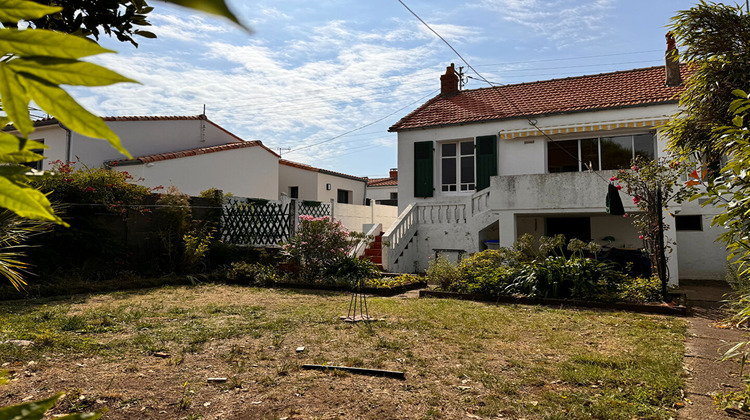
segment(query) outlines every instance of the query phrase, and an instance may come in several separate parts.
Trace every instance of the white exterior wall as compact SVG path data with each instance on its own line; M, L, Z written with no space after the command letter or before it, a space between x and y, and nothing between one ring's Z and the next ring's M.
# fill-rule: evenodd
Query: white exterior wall
M272 200L277 199L277 190L279 169L278 158L261 147L257 146L154 162L146 164L115 166L115 170L128 172L137 179L143 178L135 183L152 188L161 185L165 187L175 185L181 192L195 197L208 188L217 188L240 197L260 198Z
M317 201L321 201L326 202L332 200L337 201L337 190L340 189L350 191L350 204L364 205L366 182L363 180L355 180L347 178L324 173L318 173L318 196ZM331 184L331 189L327 190L327 184Z
M50 170L50 162L58 160L65 162L66 158L66 131L56 125L54 126L38 127L29 137L30 139L45 142L43 143L49 147L42 152L45 157L42 166L42 170Z
M391 200L390 193L398 193L398 186L381 186L375 187L367 186L367 198L368 198L374 201L377 200Z
M334 203L334 218L341 221L344 226L350 231L365 232L365 225L381 224L385 227L389 226L398 218L397 208L393 206L377 205L373 202L370 206L351 204Z
M628 248L641 247L636 230L627 218L611 216L604 213L607 183L595 174L579 173L547 174L547 138L538 135L498 141L498 177L492 177L487 198L482 193L440 192L440 169L439 142L457 140L497 134L504 131L527 130L532 128L526 118L506 121L403 131L399 135L399 211L414 203L428 207L433 214L442 214L444 219L420 220L413 258L419 270L424 270L435 249L461 249L469 253L484 249L483 241L488 238L498 239L501 246L510 246L520 234L531 230L543 235L543 218L567 214L591 217L591 237L599 241L606 236L614 236L617 240L611 245ZM675 232L673 217L665 216L672 229L666 232L667 240L677 238L678 242L669 258L668 264L673 285L678 278L717 278L723 276L726 254L722 247L713 243L717 233L706 220L715 209L686 205L691 214L704 214L704 232ZM538 128L576 125L588 125L627 120L668 118L677 111L677 104L671 104L602 111L575 113L536 118ZM435 149L433 165L434 196L429 198L414 197L414 142L433 141ZM654 130L645 127L600 131L590 131L550 136L556 140L646 133ZM452 206L459 206L464 215L462 222L448 221L447 210ZM663 156L667 141L666 137L657 132L657 156ZM627 212L635 212L631 198L621 191L621 197ZM399 261L398 268L408 270L414 261ZM486 200L486 208L477 209L478 196ZM601 170L599 174L606 181L614 172ZM673 205L669 210L680 212L683 208Z
M318 174L319 173L282 164L279 164L279 175L278 194L290 194L289 188L293 186L298 186L298 198L302 200L319 201L323 201L318 199Z

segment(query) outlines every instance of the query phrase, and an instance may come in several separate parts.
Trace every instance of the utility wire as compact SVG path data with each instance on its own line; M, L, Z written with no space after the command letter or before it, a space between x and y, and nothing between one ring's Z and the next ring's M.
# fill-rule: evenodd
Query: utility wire
M405 8L454 52L463 62L468 68L472 71L483 81L498 92L513 108L527 120L529 124L535 128L538 132L550 142L555 144L554 140L541 129L538 126L536 121L526 115L517 104L507 97L504 92L495 85L490 82L471 65L451 44L436 31L412 10L401 0L398 0ZM605 179L602 175L593 170L588 164L584 162L577 156L575 156L558 144L556 144L562 151L581 164L587 167L588 170L596 175L605 182L609 184L609 181ZM500 83L499 86L506 86Z
M426 95L414 101L409 103L402 107L383 117L371 122L354 129L348 131L339 135L333 137L319 142L308 145L303 146L292 150L286 153L292 153L322 144L327 143L341 137L372 125L377 123L395 114L412 105L417 102L419 102L426 98L434 95L439 90L434 90Z

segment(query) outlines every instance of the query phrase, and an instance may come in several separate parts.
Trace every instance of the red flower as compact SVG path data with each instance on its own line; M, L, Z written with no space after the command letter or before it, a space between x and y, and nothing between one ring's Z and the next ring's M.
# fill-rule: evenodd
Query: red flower
M622 186L620 185L618 185L616 186L617 190L621 190L622 188Z

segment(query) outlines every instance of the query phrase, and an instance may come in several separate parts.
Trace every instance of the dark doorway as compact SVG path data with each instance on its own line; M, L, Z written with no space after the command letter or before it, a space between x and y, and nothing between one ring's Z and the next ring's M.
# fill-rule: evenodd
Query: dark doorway
M566 238L566 242L571 239L576 238L588 242L591 238L591 226L589 217L548 217L546 220L546 230L545 235L551 237L558 234L563 234Z

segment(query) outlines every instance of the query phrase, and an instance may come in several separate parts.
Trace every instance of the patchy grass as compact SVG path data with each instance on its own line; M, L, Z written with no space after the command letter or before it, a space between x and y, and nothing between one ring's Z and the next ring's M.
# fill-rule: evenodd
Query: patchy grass
M369 313L386 321L354 325L341 322L338 317L346 314L350 296L341 293L274 290L212 285L175 287L74 297L65 300L21 301L0 303L0 357L12 380L1 388L0 404L5 405L66 390L69 394L56 408L56 413L78 408L109 408L107 418L195 418L223 413L223 418L465 418L468 413L483 418L612 418L666 419L675 416L670 406L680 398L685 322L680 319L624 313L566 310L527 306L498 306L454 300L368 298ZM351 366L405 371L406 381L299 369L305 363ZM207 383L209 377L227 377L225 383ZM25 347L9 340L31 340L34 344ZM294 351L299 345L306 348L301 354Z

